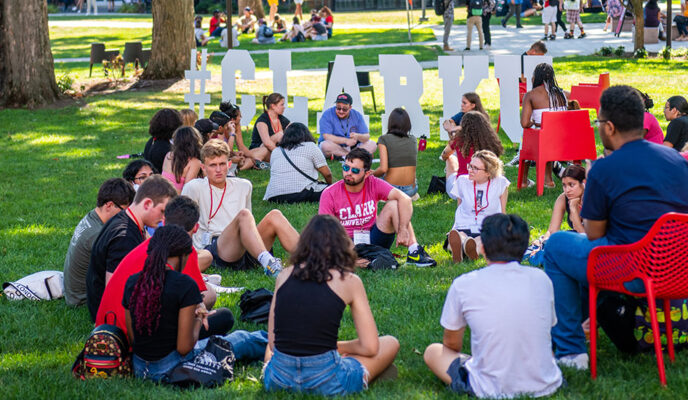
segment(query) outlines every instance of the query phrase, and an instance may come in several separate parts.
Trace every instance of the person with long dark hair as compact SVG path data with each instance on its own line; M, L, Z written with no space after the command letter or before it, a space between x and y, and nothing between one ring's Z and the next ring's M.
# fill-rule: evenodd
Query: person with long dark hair
M416 179L417 153L418 149L416 138L410 134L411 128L411 122L408 113L403 108L398 107L391 112L388 118L388 127L387 134L381 136L378 140L378 148L380 160L380 166L373 171L373 175L383 179L410 197L415 196L418 192L418 187Z
M184 126L177 129L173 136L173 145L171 151L167 154L163 163L162 176L169 180L175 188L179 195L185 183L191 180L202 176L200 156L200 150L202 146L202 139L199 132L193 127Z
M480 96L474 92L468 92L462 95L460 109L461 111L450 118L443 123L443 127L449 136L453 136L460 128L460 126L463 115L470 111L477 111L485 115L489 121L489 116L483 106Z
M150 161L143 159L138 159L133 161L132 161L127 165L123 171L122 176L125 180L132 184L132 185L136 191L144 181L151 176L158 172Z
M151 119L149 125L149 133L151 137L146 144L144 150L143 155L145 159L151 162L157 171L161 171L163 162L166 155L171 150L171 145L170 140L176 129L183 125L182 115L176 109L165 108L158 111Z
M667 134L663 143L666 146L673 148L681 152L688 141L688 101L682 96L672 96L667 101L664 108L664 114L666 119L670 121L667 130Z
M122 301L125 309L127 332L133 351L133 364L135 376L156 381L162 381L166 374L182 363L193 359L199 350L205 347L206 340L198 340L202 324L208 329L208 314L197 285L192 278L181 273L192 250L192 240L185 230L175 224L159 228L149 243L146 260L142 271L131 276L127 281ZM224 337L232 344L236 359L254 359L260 357L264 351L266 342L265 332L252 332L238 331Z
M232 162L237 162L239 169L244 170L252 169L256 165L255 161L250 155L250 151L244 142L241 122L242 114L239 106L235 105L228 101L220 103L220 111L226 114L229 118L227 142L231 151L230 155ZM237 151L233 151L235 143L236 145Z
M291 123L285 130L284 135L271 159L270 178L263 199L268 201L280 203L318 202L323 191L332 181L332 174L322 153L316 144L315 140L306 126L300 123ZM318 173L322 174L326 183L318 182Z
M524 95L521 116L521 124L523 128L540 127L543 112L552 111L563 111L567 110L567 100L570 95L569 93L561 89L557 83L553 67L545 62L537 65L533 73L532 82L532 89ZM554 188L555 184L552 178L552 162L547 162L545 170L545 179L544 186L547 188ZM529 163L524 163L523 186L529 186L527 176Z
M653 114L649 112L649 109L653 108L654 104L653 100L647 95L649 94L638 91L640 94L643 100L645 108L644 119L644 124L643 122L645 133L644 138L648 141L659 144L662 144L664 140L664 134L661 128L657 119Z
M286 105L284 96L278 93L273 93L263 98L263 105L264 111L257 119L252 132L252 139L249 147L251 155L255 160L266 161L270 161L270 155L282 138L284 130L290 121L283 115Z
M330 395L343 395L363 391L368 384L385 372L394 373L396 369L392 364L399 349L399 342L392 336L379 336L362 281L354 272L356 257L352 243L343 227L333 216L319 215L312 218L304 229L297 247L290 260L293 266L285 269L277 279L268 322L268 344L264 382L267 391L284 390ZM359 337L351 340L338 340L338 334L343 312L348 304Z

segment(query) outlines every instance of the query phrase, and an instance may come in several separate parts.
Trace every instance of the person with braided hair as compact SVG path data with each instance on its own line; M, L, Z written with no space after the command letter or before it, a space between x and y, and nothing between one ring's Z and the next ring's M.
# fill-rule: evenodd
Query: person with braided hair
M521 124L523 128L540 128L541 121L543 112L554 111L563 111L567 110L567 100L570 95L570 93L561 89L556 80L553 67L545 62L537 65L533 73L532 82L532 89L524 96L523 100L521 118ZM549 188L554 188L555 184L552 178L552 162L546 163L544 187ZM527 176L529 164L525 162L524 167L524 186L529 186Z
M133 275L127 280L122 301L125 311L128 338L132 344L134 373L136 377L159 382L179 364L193 359L198 352L208 344L206 340L198 340L202 325L208 328L208 311L203 302L198 287L192 278L181 273L193 249L191 236L181 227L176 225L167 225L158 229L149 244L147 251L148 255L141 272ZM236 359L255 359L261 357L264 353L268 335L263 331L249 333L245 331L237 331L222 338L232 343Z

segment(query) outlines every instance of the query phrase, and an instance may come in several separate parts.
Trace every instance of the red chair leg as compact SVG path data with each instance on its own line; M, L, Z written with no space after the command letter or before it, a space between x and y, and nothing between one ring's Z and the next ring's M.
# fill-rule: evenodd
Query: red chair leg
M595 286L591 284L589 287L589 307L590 329L590 370L592 379L596 379L597 375L597 355L596 351L597 339L596 303L597 296L598 292Z
M544 193L544 189L545 171L546 161L542 160L543 159L539 159L535 162L537 163L536 168L536 180L537 196L542 196Z
M662 386L666 386L666 381L662 350L661 346L659 326L655 301L655 298L651 284L646 281L646 288L648 296L647 300L648 300L649 311L651 318L651 323L653 334L654 344L657 361L660 382Z
M673 333L671 315L671 308L669 299L664 299L664 312L666 328L667 346L671 362L675 362L675 355L673 339Z
M517 190L520 190L522 187L523 176L524 162L520 153L519 154L518 174L517 186Z

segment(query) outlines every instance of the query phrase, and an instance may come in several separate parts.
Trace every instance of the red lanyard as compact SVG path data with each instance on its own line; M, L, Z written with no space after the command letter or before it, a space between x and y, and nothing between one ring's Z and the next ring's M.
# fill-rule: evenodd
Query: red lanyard
M362 201L363 199L361 213L361 219L363 216L363 210L365 206L365 195L366 197L365 189L365 180L363 186L362 190L363 194ZM355 208L350 198L349 191L347 191L345 186L345 192L349 203L351 207L352 212L355 212ZM359 225L363 226L365 224L363 223Z
M489 189L491 180L489 179L488 179L486 191L484 197L486 201L486 205L485 206L478 209L477 196L476 184L475 180L473 185L474 191L474 203L475 215L476 222L479 213L489 207L489 199L488 197L489 193Z
M223 201L227 186L226 182L225 181L225 186L219 203L217 208L214 213L212 212L213 208L213 198L212 187L210 183L209 181L210 201L210 208L209 212L208 225L212 219L218 212L221 207Z
M138 220L132 211L128 208L126 210L127 214L131 216L131 217L134 221L136 223L137 227L143 238L145 241L145 236L143 228L140 224Z

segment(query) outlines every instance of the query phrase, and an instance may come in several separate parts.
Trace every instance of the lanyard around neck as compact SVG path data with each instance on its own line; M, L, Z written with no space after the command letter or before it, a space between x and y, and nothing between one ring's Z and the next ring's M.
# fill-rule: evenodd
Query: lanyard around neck
M488 179L486 191L484 197L486 201L486 205L484 207L478 208L477 195L477 191L476 187L477 185L475 181L473 181L474 185L473 184L474 194L474 201L475 217L476 221L479 214L482 211L489 207L489 197L488 199L490 185L491 181L492 180Z

